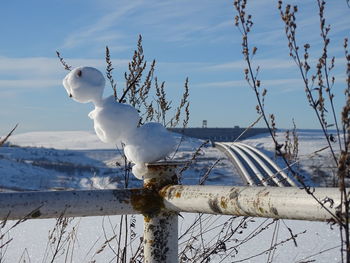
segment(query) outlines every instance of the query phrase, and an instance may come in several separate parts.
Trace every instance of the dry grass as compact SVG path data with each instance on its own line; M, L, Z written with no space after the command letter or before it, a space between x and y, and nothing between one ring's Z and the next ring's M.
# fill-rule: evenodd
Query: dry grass
M345 55L347 62L347 78L345 92L345 106L342 113L341 126L339 123L335 106L333 90L335 79L331 74L335 63L335 58L330 56L328 49L330 41L329 33L332 27L326 24L325 12L326 2L322 0L315 0L318 10L320 25L320 41L323 45L322 51L314 66L310 64L309 57L310 44L305 42L303 52L298 44L297 37L297 18L298 6L292 6L288 4L284 6L282 1L278 1L278 9L282 20L285 26L285 32L290 56L296 64L304 85L307 101L314 112L326 139L328 144L334 164L338 169L338 173L334 173L333 184L339 186L342 199L342 204L338 209L337 214L332 214L333 219L339 226L341 233L341 246L342 262L350 262L349 211L349 200L345 185L345 178L350 176L350 156L348 148L350 140L349 115L350 111L349 86L350 75L349 64L349 57L347 49L347 38L344 43ZM258 103L256 107L258 114L262 114L266 125L270 132L271 137L275 145L276 155L282 157L289 171L303 186L306 192L310 195L317 201L312 192L303 182L303 177L290 165L297 162L298 148L298 139L296 133L295 123L292 133L293 139L291 139L289 130L286 134L284 143L279 143L276 136L276 118L274 114L267 114L264 107L264 98L266 94L266 90L261 87L262 81L257 78L260 67L252 68L252 60L258 49L249 45L249 34L251 33L253 25L252 17L246 10L247 0L237 0L233 3L237 13L235 20L235 24L241 33L242 37L242 49L243 57L247 64L244 74L246 81L253 90ZM334 136L329 128L336 128L336 135ZM321 206L327 210L325 206L318 201ZM340 152L340 156L336 154L336 150ZM328 110L325 105L331 105ZM344 138L341 137L343 133Z

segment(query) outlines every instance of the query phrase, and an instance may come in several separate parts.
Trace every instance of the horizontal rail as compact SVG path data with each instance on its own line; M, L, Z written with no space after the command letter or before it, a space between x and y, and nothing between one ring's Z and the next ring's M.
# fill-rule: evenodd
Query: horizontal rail
M196 212L227 215L262 217L284 219L293 219L315 221L325 221L332 218L331 214L321 207L305 190L293 187L262 187L200 186L168 185L159 191L148 189L91 190L71 191L27 192L0 193L0 220L47 218L54 218L62 215L66 217L77 217L111 215L132 214L157 214L164 209L170 212ZM314 195L321 202L328 201L325 205L331 213L336 214L335 207L340 206L340 193L338 188L314 188ZM329 200L332 200L332 207L330 204Z
M63 214L66 217L74 217L97 216L109 215L132 214L138 214L146 212L147 209L151 210L158 209L154 206L159 206L160 201L159 197L152 192L146 189L120 189L116 190L89 190L67 191L14 192L0 193L0 220L43 218L53 218L58 217Z
M199 212L203 213L242 216L263 217L281 219L292 219L314 221L326 221L332 218L331 214L324 209L311 195L307 194L305 190L293 187L286 187L282 188L276 187L253 187L249 186L245 187L217 186L192 186L175 185L162 188L161 194L164 198L165 207L170 210L181 212ZM321 202L332 200L333 203L331 207L329 201L323 205L332 213L336 214L335 208L341 204L339 188L314 188L314 196Z

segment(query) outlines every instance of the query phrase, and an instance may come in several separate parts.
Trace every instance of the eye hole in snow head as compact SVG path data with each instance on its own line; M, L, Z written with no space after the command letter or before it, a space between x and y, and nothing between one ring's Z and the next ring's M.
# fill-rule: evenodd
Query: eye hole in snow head
M80 78L82 76L82 72L83 71L79 70L78 69L77 74Z

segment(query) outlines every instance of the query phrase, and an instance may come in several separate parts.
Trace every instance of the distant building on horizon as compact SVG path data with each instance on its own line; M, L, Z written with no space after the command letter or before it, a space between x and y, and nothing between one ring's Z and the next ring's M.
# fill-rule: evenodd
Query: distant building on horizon
M168 130L190 137L217 142L221 142L225 141L227 142L234 141L240 136L240 140L244 139L260 134L264 133L268 133L268 128L251 128L247 130L238 126L234 126L234 128L209 128L206 126L204 126L204 120L203 122L202 128L168 128Z

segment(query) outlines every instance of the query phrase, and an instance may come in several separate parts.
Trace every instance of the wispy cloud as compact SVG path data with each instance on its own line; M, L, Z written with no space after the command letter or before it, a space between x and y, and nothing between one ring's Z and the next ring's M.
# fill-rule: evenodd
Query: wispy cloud
M53 74L58 71L59 60L58 59L43 57L38 57L18 58L0 57L0 75L27 76L27 75L34 76L40 76Z
M28 75L33 76L59 74L62 68L58 59L54 57L30 57L20 58L0 57L0 75L10 75L19 76ZM92 66L103 69L106 65L104 58L98 59L85 59L77 58L69 59L71 58L66 58L67 63L75 67L84 65L88 66ZM119 65L126 66L129 60L123 59L113 59L114 64Z
M227 81L215 82L197 83L191 84L191 87L196 88L227 88L242 87L247 85L247 82L242 80L243 81Z
M226 9L227 5L223 6L222 3L218 3L214 4L207 1L203 5L193 4L187 1L181 5L175 5L165 10L156 10L164 14L168 12L175 13L171 16L154 16L153 25L158 24L159 31L156 33L160 36L163 37L166 42L175 42L184 45L199 43L231 42L233 38L231 34L227 34L227 30L231 28L234 29L232 9L224 16L219 16L216 14L220 8L220 7ZM162 22L156 21L160 18ZM186 5L185 12L183 6ZM211 8L207 9L209 5Z
M221 10L225 10L229 4L222 2L212 3L212 1L204 0L199 6L198 2L191 2L183 0L177 1L161 1L151 0L149 1L117 1L116 5L116 9L109 10L97 20L82 28L78 28L67 36L63 44L62 48L72 48L93 43L111 43L121 46L117 49L121 51L123 47L129 47L124 43L130 40L130 34L144 34L164 42L175 42L183 45L194 42L197 43L203 41L211 42L222 41L227 41L232 35L225 35L218 36L217 33L226 30L230 27L234 28L233 24L232 9L227 12L227 16L222 17Z
M121 31L116 31L111 28L116 25L118 20L127 15L131 12L143 2L139 1L120 1L118 4L116 9L110 12L103 16L95 22L84 28L79 28L74 32L67 36L63 44L63 48L71 48L79 46L83 43L100 42L105 42L113 40L120 39L124 37Z
M10 75L15 76L19 78L22 76L40 76L59 75L62 68L59 60L55 57L30 57L18 58L4 57L0 57L0 75L6 76ZM89 65L97 67L104 67L105 63L104 59L81 59L77 58L71 59L67 58L67 63L75 67L83 65ZM115 63L127 64L127 60L115 60Z
M257 59L252 61L255 63L253 64L259 66L264 69L270 69L268 70L277 69L287 69L295 67L295 63L290 59ZM247 66L246 62L242 59L242 60L235 61L226 63L216 64L204 67L203 69L205 70L214 71L231 70L236 69L243 69L247 67Z
M56 86L60 84L62 82L58 79L25 79L21 80L0 80L0 89L2 89L23 88L29 89L36 88L47 88Z
M270 88L268 87L273 87L275 92L288 92L297 90L301 88L303 84L301 80L296 78L291 78L293 79L276 79L264 80L262 81L262 85L268 89ZM196 88L241 88L248 87L248 83L244 80L239 80L237 81L228 81L216 82L198 83L192 84L191 87ZM278 87L278 91L274 88Z
M0 89L1 97L11 97L11 94L16 94L35 89L44 89L56 87L62 85L62 79L67 72L63 68L57 58L39 57L17 58L0 57ZM73 66L93 66L99 68L102 72L105 67L105 63L104 59L67 59L68 63ZM113 60L115 67L126 67L128 62L127 60Z

